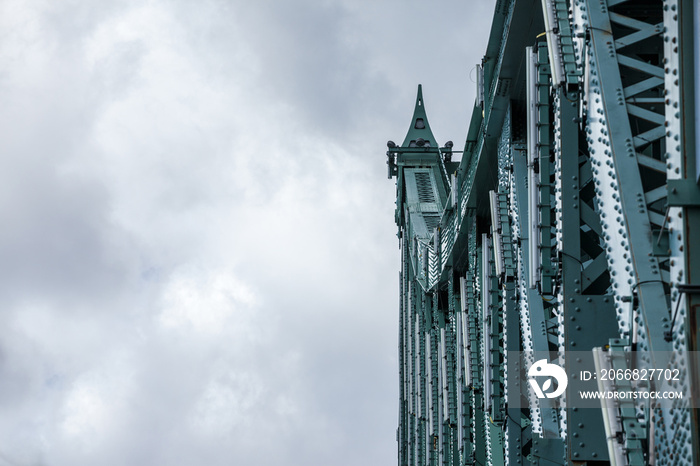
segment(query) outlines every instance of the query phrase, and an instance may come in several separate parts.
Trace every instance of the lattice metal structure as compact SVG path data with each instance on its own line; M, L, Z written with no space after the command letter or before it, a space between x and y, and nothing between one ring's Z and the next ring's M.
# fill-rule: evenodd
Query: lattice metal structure
M397 436L399 465L563 465L567 464L662 465L700 465L699 399L694 395L679 399L602 401L595 409L572 406L574 387L625 390L654 390L661 382L575 380L586 367L621 373L655 367L676 371L683 376L669 386L691 394L697 393L700 374L697 339L700 316L700 144L696 138L699 116L700 6L692 0L502 0L496 4L489 44L478 69L478 92L463 151L455 150L452 143L438 144L429 125L420 85L410 128L402 144L388 143L388 178L396 178L397 196L395 217L402 256L399 319L400 404ZM526 383L528 367L540 357L563 368L571 383L560 399L533 397Z

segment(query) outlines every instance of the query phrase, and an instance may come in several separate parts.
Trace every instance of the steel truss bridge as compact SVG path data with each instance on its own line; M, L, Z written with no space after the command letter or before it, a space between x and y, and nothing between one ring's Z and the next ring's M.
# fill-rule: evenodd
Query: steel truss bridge
M388 176L397 180L396 219L401 252L399 342L400 392L398 437L398 465L562 465L567 464L662 465L700 465L699 399L697 395L676 399L618 399L601 401L593 408L578 408L571 403L576 380L585 366L624 374L658 367L681 375L671 388L697 394L700 363L697 358L700 303L700 152L697 142L698 100L699 4L690 0L498 0L488 46L478 70L478 92L463 151L454 150L452 142L438 145L428 123L421 86L408 132L401 145L388 141ZM535 358L563 368L570 383L563 397L539 399L528 384L528 368ZM595 390L654 390L663 382L617 379L583 381L578 383Z

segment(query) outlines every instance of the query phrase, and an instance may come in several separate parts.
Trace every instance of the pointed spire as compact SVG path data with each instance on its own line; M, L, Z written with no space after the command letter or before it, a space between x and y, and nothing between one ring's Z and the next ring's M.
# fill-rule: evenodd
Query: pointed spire
M422 85L418 84L418 89L416 103L412 120L408 132L404 141L401 147L429 147L438 148L438 145L430 128L426 114L422 93Z

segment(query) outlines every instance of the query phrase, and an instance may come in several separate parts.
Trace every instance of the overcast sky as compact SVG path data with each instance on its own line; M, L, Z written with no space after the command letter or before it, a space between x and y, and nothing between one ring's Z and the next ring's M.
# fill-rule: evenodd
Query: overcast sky
M475 92L473 68L484 52L495 0L197 0L86 1L0 0L0 452L0 466L225 465L383 465L396 464L398 288L399 254L393 215L395 184L386 178L386 140L403 141L412 114L417 84L422 82L429 119L438 141L463 146Z

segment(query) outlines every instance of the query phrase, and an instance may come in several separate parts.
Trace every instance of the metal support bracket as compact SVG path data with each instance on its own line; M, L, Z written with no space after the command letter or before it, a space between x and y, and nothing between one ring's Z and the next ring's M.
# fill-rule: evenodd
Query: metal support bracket
M668 179L668 206L675 207L683 207L700 206L700 186L691 180L689 179L676 179L674 180Z

